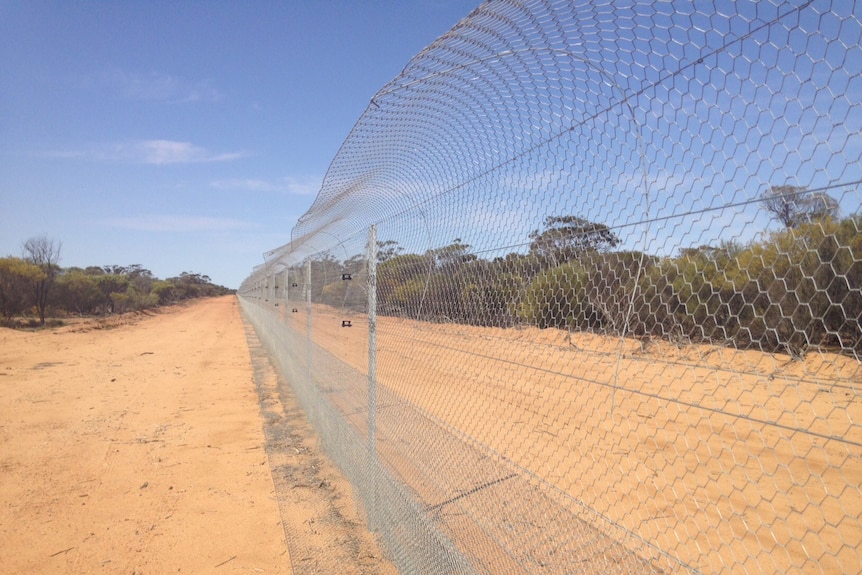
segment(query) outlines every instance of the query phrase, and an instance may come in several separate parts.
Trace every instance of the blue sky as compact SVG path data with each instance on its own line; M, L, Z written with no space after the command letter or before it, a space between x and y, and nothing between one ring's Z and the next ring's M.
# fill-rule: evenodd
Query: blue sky
M412 57L477 7L479 0L297 0L246 2L56 2L3 0L0 9L0 256L20 255L23 241L42 233L63 243L61 266L141 264L163 279L187 271L208 274L215 282L235 288L263 259L262 253L289 240L291 228L312 203L331 160L376 91L400 72Z

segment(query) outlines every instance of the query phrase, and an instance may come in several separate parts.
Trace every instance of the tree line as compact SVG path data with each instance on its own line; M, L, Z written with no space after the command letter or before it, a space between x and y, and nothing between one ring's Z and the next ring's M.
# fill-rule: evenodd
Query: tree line
M23 245L21 257L7 256L0 259L0 313L4 326L20 325L15 318L24 318L24 325L45 325L47 317L104 315L142 310L175 303L188 299L229 294L235 291L213 283L207 275L183 271L179 276L163 279L155 277L151 271L138 264L125 266L115 265L62 268L59 264L62 244L45 236L38 236L27 240Z
M779 186L764 193L764 205L784 227L745 244L727 240L718 245L683 248L675 256L661 257L636 251L619 250L620 238L607 226L572 215L550 216L530 236L526 253L512 253L489 260L478 257L462 240L418 254L407 253L394 241L378 243L378 314L409 317L429 321L503 327L531 325L631 337L656 337L682 342L710 342L799 356L810 348L827 349L862 357L862 215L839 218L837 201L823 193L808 193L802 188ZM359 255L342 262L328 254L312 261L312 301L362 310L367 297L362 282L342 280L343 273L358 280L365 270L365 259ZM305 269L296 268L289 273L304 288Z

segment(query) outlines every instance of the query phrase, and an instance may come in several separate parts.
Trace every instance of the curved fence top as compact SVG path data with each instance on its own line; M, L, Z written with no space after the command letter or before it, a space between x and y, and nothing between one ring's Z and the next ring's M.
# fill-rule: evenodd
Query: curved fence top
M430 232L443 227L452 237L468 235L472 245L516 245L547 216L567 212L610 226L629 248L659 253L720 240L729 218L717 214L702 218L697 237L689 229L668 231L675 217L718 210L749 211L749 222L766 217L757 213L764 190L773 185L790 185L811 191L836 189L843 212L857 212L860 198L855 191L862 176L859 135L862 125L859 68L862 57L859 19L855 2L802 1L624 2L498 0L486 2L410 61L403 72L375 95L332 161L316 200L293 229L290 242L265 254L265 270L277 262L295 262L339 245L374 223L416 213ZM462 222L460 229L428 204L445 201L460 213L481 208L484 219L480 227Z

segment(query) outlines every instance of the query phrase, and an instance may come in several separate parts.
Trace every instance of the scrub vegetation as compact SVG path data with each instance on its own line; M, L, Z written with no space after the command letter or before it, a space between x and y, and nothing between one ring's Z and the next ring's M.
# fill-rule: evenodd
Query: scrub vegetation
M151 271L138 264L125 266L115 265L60 268L61 242L40 235L24 242L21 257L8 256L0 258L0 324L7 327L31 327L62 322L62 318L72 316L96 316L144 310L196 298L226 295L235 291L213 283L207 275L183 271L179 276L163 279L155 277Z

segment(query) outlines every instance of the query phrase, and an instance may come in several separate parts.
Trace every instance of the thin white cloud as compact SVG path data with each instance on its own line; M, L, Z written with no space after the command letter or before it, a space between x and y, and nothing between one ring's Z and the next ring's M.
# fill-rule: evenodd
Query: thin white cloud
M238 178L213 181L210 185L216 189L227 190L242 190L256 192L266 192L299 195L316 195L321 188L321 179L313 177L284 177L272 180L250 178L246 179Z
M126 142L87 149L54 151L47 153L49 157L95 161L124 162L158 165L223 162L236 160L248 156L247 152L215 152L188 142L168 140L142 140Z
M181 163L200 163L219 162L235 160L248 155L240 152L226 153L212 152L204 148L196 146L188 142L183 142L167 140L148 140L133 143L128 149L133 156L144 163L157 165Z
M300 195L316 195L320 190L322 183L322 179L312 178L285 178L285 182L287 186L289 193Z
M84 79L83 85L97 89L105 89L119 94L128 99L174 103L213 102L220 100L222 96L218 89L214 87L211 80L190 81L167 74L159 72L142 73L138 72L129 72L119 69L111 69Z
M156 232L220 232L247 229L253 226L249 222L228 218L201 216L162 215L143 215L141 216L112 218L102 221L106 226L130 230Z
M261 192L276 192L283 191L282 186L272 181L257 179L247 179L236 178L232 179L228 179L215 181L211 183L212 187L222 190L243 190Z

